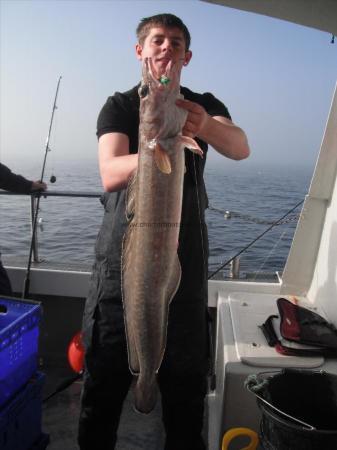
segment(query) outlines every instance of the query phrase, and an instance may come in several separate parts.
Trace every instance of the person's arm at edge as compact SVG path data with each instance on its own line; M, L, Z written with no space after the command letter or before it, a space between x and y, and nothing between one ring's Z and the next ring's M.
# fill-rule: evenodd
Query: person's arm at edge
M31 181L20 175L14 173L5 165L0 163L0 188L14 193L27 194L37 191L42 191L47 189L46 183L38 181Z
M98 150L99 168L103 187L106 192L114 192L126 188L129 180L137 168L138 164L138 154L130 154L129 149L129 140L128 136L122 133L113 132L104 134L99 138L98 145Z

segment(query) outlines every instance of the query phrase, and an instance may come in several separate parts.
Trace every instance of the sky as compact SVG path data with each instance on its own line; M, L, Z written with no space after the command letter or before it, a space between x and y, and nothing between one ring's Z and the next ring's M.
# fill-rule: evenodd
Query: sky
M251 149L251 157L239 164L262 166L314 166L322 138L337 78L337 42L332 45L329 33L262 16L196 0L164 1L118 0L0 0L0 160L16 169L23 160L43 161L58 77L62 76L50 142L51 152L47 155L55 164L59 161L97 160L96 119L108 96L117 91L125 91L137 84L140 78L140 65L135 56L135 31L140 18L164 12L176 14L184 21L191 33L193 58L183 71L181 83L198 92L210 91L226 104L235 123L246 131ZM233 164L213 151L209 152L208 165Z

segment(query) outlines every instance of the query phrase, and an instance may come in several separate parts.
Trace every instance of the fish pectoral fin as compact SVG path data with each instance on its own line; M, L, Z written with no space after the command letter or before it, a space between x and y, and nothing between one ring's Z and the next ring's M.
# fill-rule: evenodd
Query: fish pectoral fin
M132 217L133 217L135 209L135 198L136 188L135 190L137 176L137 172L136 170L130 178L127 186L126 195L126 216L129 221Z
M194 153L198 154L199 156L203 157L203 152L199 145L198 144L193 138L186 136L180 136L180 140L183 147L186 147Z
M170 159L167 153L163 147L157 142L156 146L154 150L154 159L158 168L162 173L166 174L170 174L172 171Z

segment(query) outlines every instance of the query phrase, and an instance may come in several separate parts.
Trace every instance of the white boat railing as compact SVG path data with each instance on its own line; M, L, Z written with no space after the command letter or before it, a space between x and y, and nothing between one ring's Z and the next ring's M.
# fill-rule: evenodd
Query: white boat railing
M217 209L210 205L208 210L221 213L226 221L232 219L240 220L247 223L252 222L261 225L268 225L266 229L255 237L252 237L248 244L237 250L237 252L224 262L219 261L216 265L216 270L211 270L212 265L210 265L209 280L220 272L221 278L240 279L240 267L244 272L244 265L240 259L241 255L249 249L267 233L277 226L292 223L298 220L298 215L291 214L301 205L301 201L280 218L274 221L268 221L257 218L236 212ZM42 218L37 220L37 224L42 226L34 226L34 221L38 199L51 197L86 198L98 199L103 196L103 192L93 191L46 191L29 194L18 194L0 190L0 195L14 196L12 195L26 196L30 196L30 219L31 227L32 251L31 262L38 263L42 261L39 256L39 240L38 231L43 228ZM279 269L275 269L273 272L261 274L267 279L274 281L279 278ZM258 273L253 273L247 272L246 277L254 279L260 278ZM224 270L228 271L227 275L224 274ZM228 214L223 215L224 211Z

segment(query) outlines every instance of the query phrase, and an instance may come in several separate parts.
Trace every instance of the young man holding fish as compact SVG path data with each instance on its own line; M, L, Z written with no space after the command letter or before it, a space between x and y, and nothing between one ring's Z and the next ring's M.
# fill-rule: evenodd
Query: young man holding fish
M208 204L203 175L208 143L224 156L234 159L244 159L250 154L245 133L231 121L227 108L211 94L197 94L182 86L180 90L185 99L176 99L176 106L186 111L186 120L182 127L182 139L195 139L199 150L203 152L203 158L185 150L185 174L183 178L183 194L179 234L178 255L181 268L181 280L170 304L167 328L167 345L157 378L162 397L163 418L166 434L165 450L202 450L206 448L201 435L207 382L208 359L207 300L207 273L208 243L204 212ZM85 309L83 324L83 333L86 350L86 365L79 430L79 442L81 450L114 448L121 409L132 380L127 353L122 296L121 275L122 241L128 226L125 210L127 185L138 167L138 137L140 100L137 86L128 92L116 94L108 99L99 116L97 130L99 141L99 162L102 181L105 191L105 213L101 230L96 245L96 259L93 271L91 286ZM147 64L152 77L164 86L171 81L166 75L173 66L181 68L189 64L191 57L189 32L180 19L170 14L163 14L142 20L137 29L138 43L136 47L137 59ZM167 156L161 147L169 144L158 142L153 143L157 170L166 174L170 174L172 158ZM147 119L148 130L165 120L161 115ZM142 119L139 138L143 140L142 132L146 119ZM147 95L142 86L139 92L141 97ZM130 348L130 329L127 343Z

